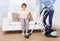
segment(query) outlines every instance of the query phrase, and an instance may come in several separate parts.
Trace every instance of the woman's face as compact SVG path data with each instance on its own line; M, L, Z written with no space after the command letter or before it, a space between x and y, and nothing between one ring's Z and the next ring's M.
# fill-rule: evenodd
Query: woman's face
M22 9L26 9L26 7L27 6L23 5Z

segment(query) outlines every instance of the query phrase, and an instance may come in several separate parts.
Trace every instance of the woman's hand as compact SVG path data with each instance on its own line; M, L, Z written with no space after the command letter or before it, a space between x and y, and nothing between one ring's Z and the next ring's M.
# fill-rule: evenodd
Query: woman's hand
M38 14L38 17L41 17L41 14Z
M32 17L28 16L27 19L30 19Z
M48 5L47 8L50 8L50 5Z
M27 19L30 19L31 17L31 15L29 13L27 16Z

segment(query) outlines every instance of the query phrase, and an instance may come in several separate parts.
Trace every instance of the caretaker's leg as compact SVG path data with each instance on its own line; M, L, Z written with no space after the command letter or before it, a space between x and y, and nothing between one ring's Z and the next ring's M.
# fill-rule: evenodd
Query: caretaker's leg
M52 19L54 14L54 10L50 10L49 15L49 20L50 28L49 26L50 30L52 26Z
M47 25L46 20L49 14L49 12L47 11L45 11L43 16L43 24L44 24L44 26L46 26ZM49 28L45 27L45 32ZM48 13L47 12L48 12ZM47 13L47 14L46 14Z
M43 20L44 26L47 25L46 20L49 14L47 12L49 11L45 11L43 15ZM46 13L47 13L47 14L46 15Z

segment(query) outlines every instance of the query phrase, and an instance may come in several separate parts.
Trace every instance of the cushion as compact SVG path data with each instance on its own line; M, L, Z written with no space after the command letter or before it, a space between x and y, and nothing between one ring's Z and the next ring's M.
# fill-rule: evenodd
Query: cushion
M18 14L16 13L12 13L12 20L14 21L18 21Z

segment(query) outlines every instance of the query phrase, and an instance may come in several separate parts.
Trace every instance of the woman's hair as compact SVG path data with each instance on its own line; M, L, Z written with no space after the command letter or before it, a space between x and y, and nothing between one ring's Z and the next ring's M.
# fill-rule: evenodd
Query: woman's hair
M23 3L21 7L26 6L27 7L26 3Z

